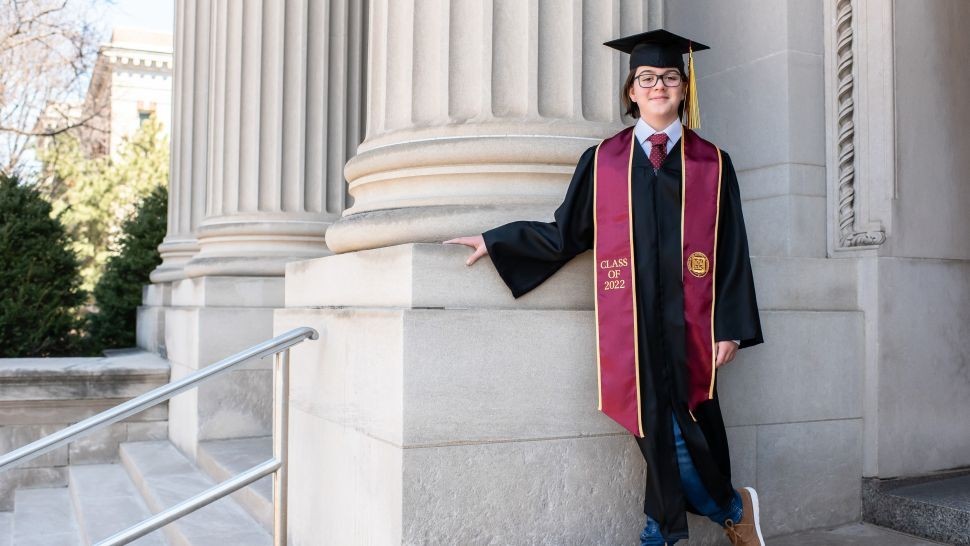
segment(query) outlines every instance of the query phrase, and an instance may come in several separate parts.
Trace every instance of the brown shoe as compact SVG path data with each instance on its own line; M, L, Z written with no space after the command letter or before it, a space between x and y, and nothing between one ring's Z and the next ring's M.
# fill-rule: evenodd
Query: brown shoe
M729 519L725 523L724 531L733 546L766 546L760 528L760 512L757 492L750 486L737 490L742 500L743 510L741 521L736 523Z

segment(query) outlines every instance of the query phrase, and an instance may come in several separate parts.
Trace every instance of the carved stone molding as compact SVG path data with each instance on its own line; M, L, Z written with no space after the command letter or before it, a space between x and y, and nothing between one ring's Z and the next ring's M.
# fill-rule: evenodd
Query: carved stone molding
M830 0L827 4L826 76L830 195L831 210L830 249L834 251L873 249L886 242L892 202L895 192L895 152L892 68L892 13L891 0Z
M434 242L483 231L513 220L551 219L582 151L623 127L616 89L628 70L622 57L601 44L612 37L640 32L662 14L656 1L575 2L500 0L485 2L403 2L396 0L370 1L370 18L366 138L344 170L354 202L326 232L327 247L339 253L417 242Z

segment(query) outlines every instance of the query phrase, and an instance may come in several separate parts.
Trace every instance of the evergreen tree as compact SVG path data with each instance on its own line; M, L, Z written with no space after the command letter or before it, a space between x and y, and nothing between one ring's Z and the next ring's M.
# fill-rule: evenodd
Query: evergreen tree
M81 262L84 289L91 291L97 282L113 249L118 247L122 223L133 214L137 204L157 187L167 185L169 161L168 141L159 122L151 115L134 134L125 138L113 156L88 156L76 134L69 132L55 136L50 145L37 151L48 177L40 185L53 206L54 214L60 216L74 243L73 247Z
M79 261L69 247L71 242L59 220L51 215L51 205L34 189L19 183L17 179L0 175L0 280L0 357L54 356L72 354L77 350L77 326L76 311L86 298L80 287Z
M88 319L89 344L98 351L108 348L130 347L135 345L135 329L136 311L141 302L142 286L149 283L149 274L161 261L157 248L162 241L166 232L167 204L167 192L164 186L158 187L141 202L135 215L124 223L117 253L108 258L104 271L93 292L97 309Z

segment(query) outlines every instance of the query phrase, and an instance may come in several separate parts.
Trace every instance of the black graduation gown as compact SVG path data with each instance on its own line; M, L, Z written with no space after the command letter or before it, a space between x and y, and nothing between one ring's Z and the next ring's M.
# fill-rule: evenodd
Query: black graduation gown
M715 387L715 398L699 405L691 416L687 410L687 388L680 235L681 207L681 150L679 141L656 174L640 144L634 146L632 182L634 256L636 272L642 413L645 437L636 439L647 464L644 512L658 522L667 540L687 537L686 511L696 512L682 493L673 438L671 411L676 417L696 468L713 499L724 506L733 496L728 445ZM491 261L516 298L542 283L575 256L593 247L593 169L595 146L584 152L553 222L521 221L510 223L482 233ZM763 342L737 180L730 157L724 152L715 287L715 340L740 340L742 348Z

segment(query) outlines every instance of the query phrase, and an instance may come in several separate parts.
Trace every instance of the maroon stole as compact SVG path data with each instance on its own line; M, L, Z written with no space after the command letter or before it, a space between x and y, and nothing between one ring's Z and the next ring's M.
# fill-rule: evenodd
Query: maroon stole
M597 147L594 168L594 260L596 292L597 361L600 410L638 437L644 437L639 384L638 325L637 317L631 191L633 146L637 145L631 127L605 140ZM717 229L721 175L721 156L717 147L684 128L680 146L683 155L682 170L681 236L686 350L688 373L688 409L692 411L700 403L713 397L714 381L714 284Z

